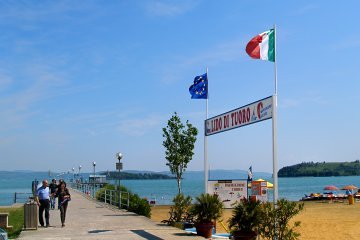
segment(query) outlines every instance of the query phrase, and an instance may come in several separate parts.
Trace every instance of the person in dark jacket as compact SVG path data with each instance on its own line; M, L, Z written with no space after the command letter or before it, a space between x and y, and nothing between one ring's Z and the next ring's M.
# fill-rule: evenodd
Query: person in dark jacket
M64 183L63 179L59 179L59 184L57 186L57 192L59 190L62 183L63 181ZM60 200L58 197L58 208L60 211ZM56 197L56 194L55 195Z
M52 181L49 186L51 196L50 194L50 209L53 209L54 211L55 207L56 199L55 195L57 191L58 185L56 183L56 179L52 179Z
M56 194L56 195L59 199L60 205L60 215L62 226L63 227L65 227L65 221L68 204L68 203L71 199L71 196L69 192L68 188L66 188L66 184L63 180L63 182L61 182L60 186Z

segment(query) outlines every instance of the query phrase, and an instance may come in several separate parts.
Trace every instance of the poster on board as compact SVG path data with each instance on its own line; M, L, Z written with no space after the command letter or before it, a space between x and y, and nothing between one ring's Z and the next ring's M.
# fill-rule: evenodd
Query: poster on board
M209 180L208 183L208 190L209 194L214 194L218 195L220 199L223 203L225 208L233 208L232 204L238 201L243 198L247 198L247 180Z
M265 181L252 181L251 184L251 194L252 198L256 198L256 200L258 200L262 202L267 202L268 200L268 193L267 182Z

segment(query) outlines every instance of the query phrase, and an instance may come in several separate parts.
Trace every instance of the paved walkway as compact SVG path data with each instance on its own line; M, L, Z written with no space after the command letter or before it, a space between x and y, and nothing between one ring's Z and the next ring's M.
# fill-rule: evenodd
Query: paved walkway
M204 239L204 238L191 235L179 229L156 223L145 217L137 215L131 212L115 210L107 208L96 202L83 197L80 193L70 189L72 199L69 203L65 227L61 229L60 214L60 210L50 210L50 228L39 228L33 231L23 231L18 239L25 240L35 240L44 239L42 240L59 239L67 240L74 239L121 239L125 240L140 239L158 240L163 239Z

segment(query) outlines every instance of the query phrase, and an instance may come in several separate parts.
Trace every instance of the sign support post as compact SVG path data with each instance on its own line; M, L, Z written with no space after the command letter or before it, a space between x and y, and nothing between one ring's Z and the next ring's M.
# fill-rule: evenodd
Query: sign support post
M274 25L275 42L274 47L275 54L274 63L274 68L275 88L275 92L273 98L273 104L272 121L272 125L273 145L273 172L274 192L273 199L274 205L275 205L278 198L278 161L277 154L278 150L277 141L277 76L276 45L276 25Z
M208 135L204 134L204 187L205 193L208 193L208 176L209 172L208 165L209 167L208 162L207 141L207 136ZM208 119L208 102L209 94L208 89L209 81L208 72L208 68L206 68L206 75L208 80L207 89L207 95L208 93L206 100L206 118L204 119ZM204 131L206 131L206 127L204 127Z

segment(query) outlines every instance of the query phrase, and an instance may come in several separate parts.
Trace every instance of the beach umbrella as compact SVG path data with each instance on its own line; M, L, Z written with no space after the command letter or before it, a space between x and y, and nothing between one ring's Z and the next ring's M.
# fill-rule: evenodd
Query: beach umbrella
M259 179L253 181L262 181L266 182L267 186L267 188L273 188L273 184L268 181L267 181L263 179L259 178ZM248 183L248 188L251 188L251 182Z
M324 190L335 191L340 189L333 185L328 185L324 187Z
M348 185L340 189L343 190L355 190L359 188L353 185Z

